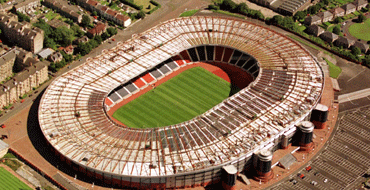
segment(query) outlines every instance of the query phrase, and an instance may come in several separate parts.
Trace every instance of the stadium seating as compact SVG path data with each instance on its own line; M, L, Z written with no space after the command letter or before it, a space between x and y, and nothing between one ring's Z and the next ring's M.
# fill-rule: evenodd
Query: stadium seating
M229 163L242 156L251 155L257 147L261 147L274 140L278 139L280 134L291 129L294 124L305 118L321 96L322 84L322 72L316 61L306 50L288 38L262 27L239 20L211 17L185 17L171 20L141 34L92 59L88 59L85 63L52 81L40 102L39 115L40 126L47 140L63 155L84 167L93 168L102 173L131 176L163 176L177 174L173 166L180 163L184 171L198 171L208 165L218 166ZM215 62L238 67L251 74L253 83L206 112L188 121L174 125L153 129L133 129L117 124L106 115L104 109L114 105L148 85L181 67L203 60L210 62ZM298 105L301 109L299 114L292 113L290 109ZM80 161L85 157L89 158L87 162ZM154 169L153 163L159 165ZM208 44L220 44L214 46Z

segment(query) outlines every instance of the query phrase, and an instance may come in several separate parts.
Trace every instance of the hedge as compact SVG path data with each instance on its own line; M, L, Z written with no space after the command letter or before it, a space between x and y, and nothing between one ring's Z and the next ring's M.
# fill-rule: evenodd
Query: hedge
M150 0L149 2L156 6L156 7L151 10L147 12L147 14L151 14L152 13L162 7L161 6L158 2L157 2L153 0Z
M142 10L143 8L143 6L136 5L135 3L129 0L120 0L121 2L130 6L138 10Z
M159 3L153 0L148 1L157 7L159 7L160 9L161 5Z
M159 6L157 6L151 10L147 12L147 14L151 14L152 13L161 7Z

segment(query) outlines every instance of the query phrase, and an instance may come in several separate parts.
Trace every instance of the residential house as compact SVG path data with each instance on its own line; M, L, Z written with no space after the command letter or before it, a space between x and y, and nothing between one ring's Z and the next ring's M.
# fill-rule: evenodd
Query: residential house
M26 93L32 90L32 88L37 87L41 84L48 80L48 64L45 62L40 62L38 61L17 74L9 80L2 85L0 89L0 108L1 108L15 102L20 97Z
M77 43L85 43L89 41L89 38L86 36L82 36L82 37L77 39Z
M30 12L36 8L41 5L40 2L40 0L24 0L26 1L22 1L15 5L14 6L15 10L24 14L26 14Z
M103 17L107 17L105 16L104 16L109 8L110 7L99 5L97 7L96 5L96 10L100 16L101 15Z
M77 4L82 7L88 10L90 7L90 5L86 2L89 0L76 0Z
M41 57L39 58L46 59L50 56L48 55L51 55L54 51L54 50L50 48L46 48L44 49L37 54Z
M131 24L131 20L129 17L111 9L109 7L105 6L98 5L97 7L96 5L96 10L99 14L102 17L108 20L112 21L117 24L121 26L127 27L128 26Z
M118 12L111 9L108 9L106 12L106 18L109 20L115 21L116 17L116 16L118 13Z
M329 11L324 11L326 12L321 12L316 15L322 19L322 22L327 22L332 20L333 18L333 14Z
M331 32L327 31L325 32L324 32L320 35L319 36L320 38L327 42L333 43L334 41L338 39L338 35L335 34Z
M102 23L97 23L95 27L87 31L87 35L91 38L97 35L100 35L106 31L106 25Z
M71 45L68 46L64 48L63 47L63 51L67 54L72 55L74 51L74 47Z
M33 28L31 27L33 26L28 23L19 23L17 17L17 16L11 14L7 15L3 13L0 13L0 28L4 36L11 42L33 53L36 53L43 49L43 45L44 35L44 31L38 28Z
M333 15L335 17L341 17L345 15L345 10L343 8L339 7L335 8L330 10L330 11Z
M313 24L317 25L322 23L322 19L318 16L317 15L314 15L306 17L304 23L307 25L313 25Z
M360 49L363 53L367 53L367 52L369 49L369 45L368 44L357 41L352 45L352 47L356 47Z
M47 58L52 62L58 62L62 60L63 58L62 54L58 51L57 51L53 53Z
M335 40L334 45L338 46L342 46L343 48L347 48L347 49L354 44L355 41L353 40L351 40L345 37L340 36L336 39L338 40Z
M19 48L20 49L16 49L17 57L16 55L15 65L17 66L18 70L23 70L24 67L28 67L32 65L37 62L39 61L34 58L32 53L28 51L23 50Z
M368 1L366 0L356 0L352 3L356 8L356 10L361 10L361 9L366 7L368 5Z
M15 62L16 56L16 54L15 49L13 49L0 56L0 82L5 80L6 78L11 76L13 72L13 67Z
M356 11L356 6L351 3L349 3L347 4L342 6L341 8L343 8L345 12L345 16L346 15L350 14Z
M63 26L69 29L70 27L70 25L66 23L61 20L57 19L53 19L53 20L47 22L47 24L48 24L53 28L55 29Z
M81 23L82 19L82 15L74 11L73 11L71 6L67 6L63 5L60 3L54 0L44 0L44 4L49 7L55 10L61 14L62 15L73 20L74 22Z
M99 2L94 0L88 0L86 3L86 7L85 8L90 11L94 11L96 6L99 5Z
M325 32L325 30L319 26L317 25L313 25L309 26L306 30L307 30L307 33L311 34L317 37L324 32Z
M126 27L128 27L131 23L131 18L126 15L118 14L116 17L116 23L121 26Z

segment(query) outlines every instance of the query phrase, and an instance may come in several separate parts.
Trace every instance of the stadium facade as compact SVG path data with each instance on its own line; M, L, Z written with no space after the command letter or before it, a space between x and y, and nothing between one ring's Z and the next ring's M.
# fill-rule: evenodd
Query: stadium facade
M78 172L114 187L133 187L155 189L188 187L213 183L220 181L223 167L233 165L239 173L244 170L253 170L253 156L263 151L261 163L272 158L267 151L274 152L277 148L286 147L302 121L307 120L321 97L324 81L323 73L317 61L309 52L292 40L272 30L242 20L223 17L185 17L166 21L124 42L109 50L104 50L101 55L86 60L84 64L56 78L49 86L42 97L39 108L39 121L41 129L46 139L54 149L56 154ZM110 106L140 89L134 82L139 76L149 76L155 80L165 73L160 68L170 71L196 61L217 62L233 65L251 74L254 82L206 112L188 121L170 126L151 129L135 129L119 125L111 120L106 113ZM128 94L120 96L117 87L121 87ZM262 168L259 172L269 172L270 168ZM151 81L139 79L149 86ZM113 91L117 95L114 101L111 96Z

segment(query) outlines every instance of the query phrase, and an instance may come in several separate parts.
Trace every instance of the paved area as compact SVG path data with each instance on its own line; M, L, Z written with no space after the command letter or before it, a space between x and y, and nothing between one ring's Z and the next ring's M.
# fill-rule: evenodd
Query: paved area
M370 96L370 89L368 88L366 89L365 89L349 93L345 94L342 94L338 96L338 99L339 103L344 103L350 101L351 101L363 98Z
M353 111L340 113L336 132L334 136L330 141L328 146L320 154L320 155L309 164L313 169L309 172L302 170L300 172L307 176L303 180L293 175L291 178L292 180L288 180L270 189L336 189L352 189L358 186L358 183L364 180L363 175L370 169L370 131L370 106L368 106ZM318 185L312 185L311 181L316 181ZM298 184L293 184L294 179Z

